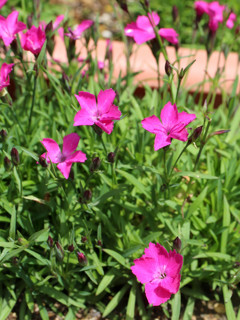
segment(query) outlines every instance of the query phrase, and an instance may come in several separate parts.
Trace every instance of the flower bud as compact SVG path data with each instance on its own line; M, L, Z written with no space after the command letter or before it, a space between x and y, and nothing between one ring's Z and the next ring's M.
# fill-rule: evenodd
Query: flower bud
M114 152L110 152L107 157L108 158L108 162L113 163L114 163L115 157L115 153Z
M0 132L0 137L2 142L4 142L5 141L7 136L7 133L3 128Z
M43 156L39 156L39 161L38 161L41 166L45 168L48 167L48 164L46 160Z
M82 236L81 241L83 243L85 243L87 241L87 237L86 236Z
M198 139L201 134L203 127L204 126L200 126L198 127L197 127L189 138L188 140L188 144L190 144L194 142Z
M4 158L4 167L6 171L10 170L11 166L11 161L6 155Z
M93 172L99 169L100 165L101 165L101 161L99 157L95 157L95 159L94 157L90 166L90 171Z
M181 248L181 239L180 241L179 237L176 237L173 241L173 249L174 249L178 252L180 252Z
M176 22L179 16L178 9L176 5L175 4L172 8L172 13L173 21Z
M77 255L79 263L81 266L86 266L87 264L87 259L85 255L83 253L77 252Z
M118 3L122 10L126 12L127 14L128 12L127 1L125 0L117 0Z
M57 241L55 245L55 249L57 257L60 261L62 261L64 257L64 251L62 247L58 241Z
M85 190L83 194L83 196L84 200L89 201L92 197L92 191L88 189L89 190Z
M48 33L53 31L53 25L52 21L50 21L45 28L45 32L46 36Z
M172 66L171 68L170 64L168 60L166 60L165 65L165 71L168 76L170 76L172 72Z
M99 127L94 124L93 127L93 128L97 135L101 136L103 132L103 130Z
M97 240L97 245L101 247L102 247L102 241L101 240Z
M73 252L74 251L74 247L73 244L72 244L68 246L68 250L69 252Z
M53 240L51 236L49 234L47 242L50 248L54 247L53 246Z
M20 162L20 160L18 150L16 148L12 148L11 153L11 158L12 162L16 167Z

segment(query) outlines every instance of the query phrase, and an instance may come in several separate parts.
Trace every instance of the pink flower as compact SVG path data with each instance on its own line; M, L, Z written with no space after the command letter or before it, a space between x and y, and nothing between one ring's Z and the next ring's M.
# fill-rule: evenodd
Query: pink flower
M133 22L127 25L124 30L126 36L133 37L135 42L138 44L141 44L147 41L154 39L156 36L154 30L153 25L157 26L160 22L160 18L156 12L152 12L152 14L148 13L148 17L146 16L138 16L136 22ZM161 37L165 39L171 43L176 44L178 43L178 38L177 40L178 35L175 30L171 28L169 29L161 28L158 32Z
M23 22L17 21L19 13L18 11L14 11L10 13L7 18L0 16L0 39L1 37L3 41L5 45L5 46L9 46L15 38L15 34L16 34L25 29L26 29L26 25Z
M21 44L24 50L32 52L34 55L38 55L39 54L46 39L46 37L45 33L40 26L37 29L34 25L24 34L23 32L21 35Z
M0 71L0 91L5 87L7 87L10 83L9 73L11 72L14 65L15 64L11 64L3 63L1 68Z
M230 29L232 29L234 26L234 22L235 22L237 17L235 13L231 12L226 23L226 27Z
M152 133L156 134L154 145L154 150L156 151L159 149L171 144L171 139L173 138L182 141L187 141L188 137L188 132L185 127L196 118L196 114L189 114L183 111L179 113L177 109L176 104L172 105L171 102L168 102L161 111L161 120L154 115L150 117L143 119L141 123L142 123L143 128Z
M209 29L214 32L218 29L218 24L223 22L223 12L225 9L225 5L221 5L216 1L215 1L208 4L209 25Z
M68 27L69 33L65 33L65 35L74 40L81 38L82 34L85 30L89 28L93 25L93 21L91 20L84 20L81 24L76 27L75 30L72 30L70 27L69 29Z
M156 245L150 242L149 247L145 249L145 254L141 258L134 260L135 265L131 267L133 274L137 277L138 281L145 285L145 291L148 302L154 306L157 306L165 302L170 299L171 295L177 293L179 289L181 277L180 272L182 267L183 261L183 257L174 250L168 252L164 247L157 243Z
M81 151L75 151L78 145L80 138L77 133L71 133L63 138L63 144L62 153L58 145L53 139L47 138L43 139L41 142L47 151L48 152L43 154L40 156L47 160L48 163L52 162L53 163L58 163L57 167L61 172L66 179L68 179L71 169L72 163L77 162L85 162L87 158L85 154Z
M194 7L198 16L202 16L204 13L208 13L208 5L210 4L204 1L197 1L194 3Z
M4 6L7 1L8 0L0 0L0 9Z
M77 112L77 113L74 119L74 126L89 125L96 125L104 131L109 134L112 132L114 124L114 120L120 120L121 113L118 108L118 107L113 104L114 99L116 95L113 89L108 89L103 91L101 90L98 95L96 104L96 99L94 95L87 92L81 91L75 96L81 106L81 110Z
M57 15L55 22L53 24L53 30L56 30L59 26L62 21L63 21L64 17L64 15L59 15L58 17Z

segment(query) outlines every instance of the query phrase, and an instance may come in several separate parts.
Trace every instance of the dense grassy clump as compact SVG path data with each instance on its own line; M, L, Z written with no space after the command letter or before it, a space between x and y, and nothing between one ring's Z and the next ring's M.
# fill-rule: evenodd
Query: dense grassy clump
M51 29L39 55L28 61L17 36L18 48L13 57L14 47L5 52L4 62L15 62L14 71L10 74L11 84L1 97L0 127L1 131L0 234L0 289L1 293L0 310L0 320L6 319L12 309L17 312L19 319L31 319L36 302L42 319L48 319L47 309L51 309L61 315L54 305L56 301L66 306L65 319L74 319L78 310L94 307L110 319L151 319L160 312L173 319L191 319L196 300L217 300L225 305L226 314L229 320L240 319L239 299L240 261L239 235L240 231L240 204L239 200L240 166L240 114L237 77L230 93L223 92L221 105L214 109L218 81L212 81L212 88L204 104L200 86L196 94L200 93L199 103L183 86L178 91L170 77L165 74L161 87L153 89L144 84L145 94L141 99L134 94L137 86L133 81L135 75L129 71L128 75L112 79L113 66L111 56L106 54L105 70L98 69L98 60L92 57L90 49L82 65L77 61L73 42L66 43L69 63L63 63L46 56L46 50L50 52L54 33ZM159 243L169 250L178 249L184 260L182 269L180 290L167 302L158 308L148 305L143 288L131 271L133 260L140 257L150 242ZM112 133L100 132L91 126L73 126L74 118L80 107L74 95L81 91L89 92L97 96L100 90L111 88L117 93L114 103L122 113L121 120L115 121ZM185 142L173 139L170 146L154 151L154 135L142 128L141 121L154 114L158 117L167 101L177 101L178 110L196 114L196 119L189 127L189 140ZM49 137L62 146L63 137L75 131L81 137L78 149L87 154L87 162L73 164L69 179L65 179L53 162L39 164L39 156L46 151L40 141ZM172 245L177 236L181 241L181 246L177 248ZM91 30L87 30L85 45L89 39ZM10 13L10 7L5 6L3 12ZM186 16L195 14L186 8ZM202 126L202 131L196 136L196 129ZM79 258L79 253L83 253L86 260ZM92 33L97 43L96 30ZM39 17L32 18L36 24ZM18 9L26 16L22 7Z

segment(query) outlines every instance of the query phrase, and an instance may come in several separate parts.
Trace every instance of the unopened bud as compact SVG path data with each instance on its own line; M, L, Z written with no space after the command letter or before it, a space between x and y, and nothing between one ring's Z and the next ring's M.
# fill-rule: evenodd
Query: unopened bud
M62 247L58 241L57 240L55 247L56 254L59 260L62 261L64 257L64 252Z
M170 76L172 72L172 68L169 61L167 60L166 59L165 66L165 71L168 76Z
M4 167L6 171L10 170L11 166L11 161L6 155L4 158Z
M51 20L47 25L45 29L45 33L47 36L48 33L53 31L53 24Z
M172 8L172 13L173 21L176 22L179 16L178 9L176 5L175 4Z
M3 128L0 132L0 137L2 142L4 142L5 141L7 136L7 133Z
M39 156L39 161L38 161L41 166L45 168L48 167L48 164L46 160L43 156Z
M176 237L173 241L173 249L174 249L178 252L180 252L181 248L181 239L180 241L179 237Z
M16 148L12 148L11 153L11 158L12 162L16 167L20 162L20 160L18 150Z
M127 14L128 12L127 1L125 0L117 0L118 3L122 10L126 12Z
M101 247L102 247L102 241L101 240L97 240L97 245Z
M210 134L207 139L208 139L213 136L215 135L219 135L224 134L229 132L231 130L219 130L217 131L216 131Z
M115 153L114 152L110 152L107 157L108 158L108 162L113 163L114 163L115 157Z
M33 14L32 14L28 16L27 19L27 26L29 30L32 26L33 20Z
M83 243L85 243L87 241L87 237L86 236L82 236L81 241Z
M240 34L240 25L238 25L235 30L235 34L238 35Z
M194 142L198 139L202 132L203 126L198 126L200 127L197 127L189 138L188 140L188 144L190 144Z
M77 252L77 255L79 263L81 266L86 266L87 264L87 259L85 255L83 253Z
M68 250L69 252L73 252L74 251L74 247L73 244L72 244L68 246Z
M52 248L53 246L53 240L51 236L49 234L47 242L49 247Z
M97 135L101 136L103 132L103 130L101 128L94 124L93 127L93 128Z
M145 0L144 3L147 8L149 8L149 0Z
M85 190L83 194L83 198L87 201L89 201L92 197L92 191L88 189L89 190Z
M93 172L99 169L100 165L101 165L101 161L99 157L95 157L95 159L94 157L90 166L90 171Z

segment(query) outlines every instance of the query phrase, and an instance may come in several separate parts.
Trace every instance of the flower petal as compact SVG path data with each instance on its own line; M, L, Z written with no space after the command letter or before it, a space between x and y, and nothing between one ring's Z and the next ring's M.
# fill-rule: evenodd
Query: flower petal
M159 118L154 115L151 116L146 118L141 121L142 125L143 128L148 131L155 134L164 131L164 129L161 123Z
M82 109L78 111L74 118L74 122L73 126L89 125L93 125L94 123L93 117L89 111L85 109Z
M113 131L114 123L113 121L95 121L95 124L98 126L104 131L108 134L109 134Z
M47 151L47 158L49 158L50 159L52 163L59 163L61 160L61 151L58 144L52 139L48 138L46 138L41 141L40 141L43 145Z
M67 160L67 162L80 162L82 163L86 161L87 159L86 154L79 150L80 151L77 151L70 156Z
M160 149L161 148L162 148L171 144L171 137L164 133L158 133L155 138L154 145L154 150L156 151Z
M158 33L159 33L160 36L165 39L169 42L173 44L178 44L179 40L178 42L178 36L179 36L177 32L174 29L170 28L161 28Z
M64 136L63 141L62 155L65 157L67 157L71 155L76 149L78 145L80 138L78 134L76 133L71 133L70 135Z
M155 283L146 283L145 287L145 291L148 302L154 306L158 306L163 303L170 299L171 295L171 293L167 290L161 287L158 283L154 282Z
M113 104L113 102L115 98L116 94L114 90L110 88L111 89L103 90L105 91L101 90L99 93L97 99L98 103L97 104L98 111L100 116L106 114L104 113L108 113Z
M150 282L153 278L153 276L156 270L156 262L153 257L146 257L144 256L140 258L133 261L135 265L131 267L131 269L133 273L137 278L139 282L144 283Z
M174 277L179 274L182 267L183 261L183 256L175 251L174 249L173 251L169 251L169 257L167 269L167 275L173 277Z
M191 122L196 119L196 115L194 114L188 114L188 113L183 111L183 112L178 113L178 121L184 123L186 127L190 122Z
M120 120L121 115L121 111L119 110L117 106L113 105L112 105L108 113L102 115L100 119L102 121L119 120Z
M79 103L81 107L81 110L84 109L90 114L93 115L95 115L96 111L97 111L96 100L94 95L87 92L80 91L77 96L76 94L75 96Z
M72 162L64 161L66 162L59 163L57 166L57 167L66 179L68 179L70 172L72 164Z
M173 138L181 141L187 141L188 139L188 132L186 128L183 128L183 129L179 131L177 130L172 130L169 135L169 138Z
M162 123L165 128L170 131L170 130L178 121L178 113L177 109L176 104L172 105L171 102L168 102L163 108L161 111L161 117Z

